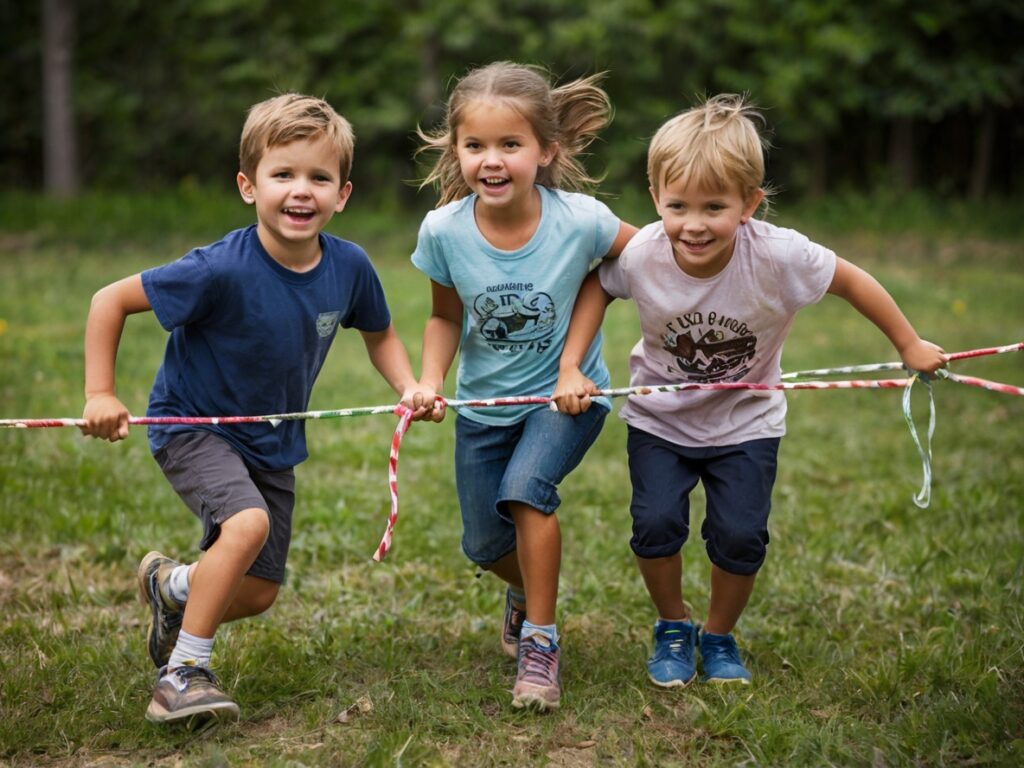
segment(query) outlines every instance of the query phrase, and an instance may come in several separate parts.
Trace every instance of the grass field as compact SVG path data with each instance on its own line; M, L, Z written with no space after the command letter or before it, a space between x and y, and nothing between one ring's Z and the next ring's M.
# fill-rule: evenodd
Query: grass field
M309 423L310 460L298 468L299 498L287 585L269 614L223 628L215 650L215 668L242 708L242 721L197 735L155 728L142 719L155 677L144 646L146 612L137 602L134 575L138 560L151 548L191 558L200 530L151 460L142 428L117 445L85 440L74 429L0 430L0 766L309 766L418 766L1021 765L1024 759L1024 400L940 381L933 385L937 412L932 503L926 510L911 504L922 470L901 413L899 391L793 392L774 499L769 557L738 633L756 682L748 688L658 691L645 680L653 613L629 550L629 487L622 422L612 418L583 464L562 486L564 553L559 610L564 652L562 710L546 716L517 713L509 705L514 664L501 655L497 637L503 594L492 577L479 578L461 553L452 468L452 424L414 424L403 444L400 477L402 509L393 552L382 565L370 562L388 513L386 467L393 417L381 416ZM184 201L90 201L57 209L30 198L5 198L0 231L0 418L80 415L82 408L82 331L91 294L109 281L162 262L247 220L244 207L185 197ZM808 233L877 275L925 336L954 351L1024 340L1024 260L1020 210L1010 233L926 222L842 224L801 212ZM407 263L419 215L375 216L353 204L333 229L365 244L378 265L399 330L415 359L430 299L426 280ZM785 351L784 370L893 360L884 336L840 300L828 297L799 316ZM313 395L313 409L391 403L394 397L368 364L357 335L341 334ZM119 394L141 415L166 336L150 314L129 319L119 359ZM638 331L633 307L616 302L606 324L606 353L616 386L627 384L626 358ZM960 362L953 370L1024 386L1024 353ZM699 539L685 548L685 590L699 616L706 608L707 562ZM923 428L927 403L919 393L913 410Z

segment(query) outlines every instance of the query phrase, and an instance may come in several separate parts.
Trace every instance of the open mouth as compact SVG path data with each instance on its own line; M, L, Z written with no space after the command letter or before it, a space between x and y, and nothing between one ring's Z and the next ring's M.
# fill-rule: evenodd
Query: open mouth
M315 214L312 210L307 209L285 208L282 212L291 219L305 222L313 219Z
M482 179L482 182L485 187L492 189L499 189L507 186L510 182L508 178L500 177L489 177Z

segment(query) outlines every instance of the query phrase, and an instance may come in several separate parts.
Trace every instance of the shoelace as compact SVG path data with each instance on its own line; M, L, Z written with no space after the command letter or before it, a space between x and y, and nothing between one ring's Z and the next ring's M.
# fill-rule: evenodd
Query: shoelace
M545 650L531 640L523 649L520 665L522 678L532 678L547 683L554 679L557 666L557 655L554 650Z
M175 668L171 673L175 675L186 685L190 685L194 683L218 685L217 679L214 673L206 667L196 666L184 665ZM195 678L203 678L201 681Z
M687 645L687 635L680 630L675 629L665 631L665 636L670 636L667 645L669 653L673 655L677 655L682 654Z

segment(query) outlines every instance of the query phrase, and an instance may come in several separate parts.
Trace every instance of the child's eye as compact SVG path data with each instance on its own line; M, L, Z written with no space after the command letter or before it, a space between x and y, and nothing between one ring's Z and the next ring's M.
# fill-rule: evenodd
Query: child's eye
M472 141L468 141L464 144L464 148L468 150L475 150L479 149L480 145L478 142Z
M521 147L520 142L513 140L507 140L505 143L505 147L511 149L515 149Z

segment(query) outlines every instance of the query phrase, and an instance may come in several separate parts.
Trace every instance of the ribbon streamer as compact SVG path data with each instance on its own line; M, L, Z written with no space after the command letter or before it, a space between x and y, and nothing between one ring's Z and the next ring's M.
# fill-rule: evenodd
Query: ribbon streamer
M413 411L401 404L393 409L394 413L400 417L392 438L388 469L388 477L391 500L391 508L385 532L379 545L372 559L377 562L381 562L387 555L391 547L395 525L397 521L399 500L397 487L398 475L398 461L401 442L410 425Z
M922 462L922 487L913 498L915 505L924 509L930 504L932 445L936 415L930 376L914 371L908 378L835 381L791 381L800 378L906 369L901 362L883 363L811 370L782 374L783 381L773 384L746 382L686 383L605 389L598 392L597 396L616 397L698 390L797 390L903 388L903 414ZM128 423L135 425L230 424L268 422L275 426L284 421L308 419L312 420L392 413L400 417L391 441L388 471L391 508L385 532L372 559L380 563L390 551L398 515L398 460L401 442L411 423L413 411L399 404L252 416L218 416L128 417ZM479 408L516 405L555 405L549 396L511 396L477 400L448 400L438 397L441 408ZM1024 388L938 369L934 377L1005 394L1024 396ZM924 443L919 436L911 411L912 388L919 380L927 387L929 402L929 421ZM0 428L84 427L84 418L53 418L49 419L0 419ZM1023 350L1024 341L1012 345L984 348L949 354L946 360L951 361Z
M922 463L922 485L918 493L912 497L913 503L921 509L927 508L930 502L932 474L931 464L932 456L932 440L936 423L936 414L932 387L929 377L923 374L918 374L908 380L903 396L903 415ZM923 448L913 417L911 407L911 400L912 388L917 381L921 381L926 387L928 391L929 407L929 421L926 436L926 446Z
M888 363L857 365L783 373L780 378L786 380L815 376L844 375L855 373L876 372L895 370L907 370L902 362L888 362ZM996 347L983 348L947 354L947 362L951 362L976 357L1008 353L1024 349L1024 341L1013 344Z

